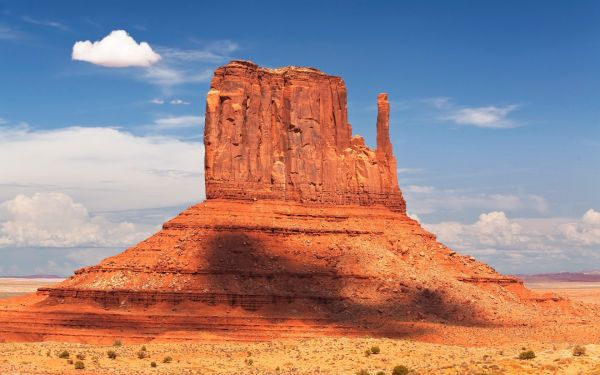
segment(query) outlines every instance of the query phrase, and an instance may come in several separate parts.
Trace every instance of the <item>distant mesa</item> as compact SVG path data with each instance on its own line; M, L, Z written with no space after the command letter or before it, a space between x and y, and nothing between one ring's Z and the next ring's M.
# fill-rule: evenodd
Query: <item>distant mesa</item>
M25 297L3 300L0 306L0 340L50 340L109 343L117 337L129 342L199 340L259 340L336 335L372 335L469 344L498 341L498 337L489 334L488 327L506 327L505 341L516 340L524 334L510 334L509 327L532 327L527 333L530 338L539 333L537 325L565 326L564 335L579 332L561 324L574 316L591 316L588 308L576 306L553 294L538 295L526 289L519 278L501 275L487 265L451 250L406 215L406 205L397 182L396 163L389 134L389 105L386 93L377 96L377 146L371 150L360 136L354 136L347 120L346 88L342 79L312 68L290 67L269 70L247 61L233 61L215 70L206 102L205 149L206 201L187 209L164 224L160 231L138 244L91 267L79 268L72 277Z

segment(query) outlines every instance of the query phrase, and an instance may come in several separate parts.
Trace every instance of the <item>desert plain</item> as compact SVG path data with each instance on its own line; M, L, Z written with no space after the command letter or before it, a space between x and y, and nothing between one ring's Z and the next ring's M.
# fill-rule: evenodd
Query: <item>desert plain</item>
M275 340L262 342L152 343L143 344L126 342L115 336L115 343L108 345L96 345L55 342L51 341L26 343L0 342L0 374L297 374L391 374L395 366L403 365L413 374L600 374L600 345L570 342L538 342L524 339L522 344L506 343L465 346L418 341L413 339L395 339L376 337L333 337ZM547 281L526 283L527 288L542 292L550 291L575 301L600 304L600 282L578 282ZM45 279L0 278L0 298L12 297L32 292L38 287L48 286L61 280ZM534 359L518 359L521 353L530 350L536 354ZM85 369L76 369L74 364L80 360ZM109 350L117 354L115 359L108 358ZM579 353L577 348L584 348L585 353Z

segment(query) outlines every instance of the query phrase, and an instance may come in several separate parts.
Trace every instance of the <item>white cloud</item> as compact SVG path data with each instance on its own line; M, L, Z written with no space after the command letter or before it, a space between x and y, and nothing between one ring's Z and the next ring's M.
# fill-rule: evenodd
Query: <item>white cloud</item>
M21 19L26 22L32 24L50 27L66 31L70 29L65 25L61 23L56 21L44 20L40 20L27 16L23 16Z
M174 99L170 101L171 106L172 105L188 105L191 103L189 102L184 100L178 99Z
M462 190L446 189L437 189L432 186L424 185L409 185L402 188L410 205L411 211L417 214L430 214L435 212L446 211L457 212L470 209L485 210L499 210L506 211L533 210L540 213L547 213L549 210L549 205L545 198L538 195L526 194L522 195L493 193L476 193Z
M433 191L435 187L430 186L414 185L407 185L403 190L407 192L418 193L429 193Z
M406 168L398 168L397 171L398 174L412 174L421 173L425 171L423 169L415 168L408 168L404 167Z
M491 106L472 108L464 108L451 110L444 118L460 125L468 125L485 128L512 128L518 126L515 122L507 118L509 114L519 107L516 104L503 107Z
M124 30L115 30L101 40L92 43L91 41L79 41L74 44L72 54L72 59L89 62L93 64L109 67L148 67L159 61L161 57L158 53L154 52L148 43L144 42L138 43Z
M153 128L157 130L163 130L184 128L197 127L199 128L203 126L204 122L204 116L197 116L188 115L184 116L173 116L157 119L154 123Z
M0 179L0 201L11 199L18 194L32 194L38 192L64 192L93 211L98 210L107 211L176 206L200 201L204 198L203 171L203 145L199 142L189 142L162 136L137 136L112 128L99 128L70 127L46 131L36 131L29 129L0 128L0 160L11 160L11 163L3 163Z
M164 100L160 99L153 99L151 102L151 103L159 105L161 105L165 103Z
M23 38L24 38L24 34L9 27L4 25L0 24L0 40L19 40Z
M192 83L205 82L209 80L213 73L212 69L207 69L200 73L191 73L189 69L178 67L173 67L163 63L162 65L149 67L143 74L142 78L154 84L167 87L177 85L188 83Z
M579 221L565 224L560 227L560 230L563 235L570 240L584 246L595 245L600 245L600 212L596 211L593 209L589 209L582 217Z
M21 195L0 204L0 246L24 247L61 247L86 246L112 246L127 245L142 239L149 234L144 231L140 231L134 224L127 222L114 223L101 216L91 216L84 205L74 202L72 198L62 193L36 193L31 196Z
M564 218L525 219L524 218L510 219L503 211L495 211L481 214L476 222L470 224L448 221L433 224L429 223L422 224L429 230L436 234L440 241L464 253L488 257L492 256L488 260L506 267L523 267L526 263L528 267L540 267L556 262L560 263L565 260L591 262L596 262L600 256L599 249L594 250L594 246L600 245L600 213L589 209L579 220Z

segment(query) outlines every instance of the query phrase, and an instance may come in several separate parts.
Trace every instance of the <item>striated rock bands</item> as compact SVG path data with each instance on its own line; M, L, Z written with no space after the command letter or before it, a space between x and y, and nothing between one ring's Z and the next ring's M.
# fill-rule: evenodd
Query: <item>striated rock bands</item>
M367 148L362 137L352 135L352 127L347 121L346 88L342 78L327 75L317 69L290 67L278 69L266 69L245 61L233 61L216 70L207 97L205 131L205 146L206 192L207 198L262 199L291 200L305 203L374 205L379 203L397 211L405 212L405 203L397 182L396 164L389 135L389 105L386 94L378 95L377 150Z

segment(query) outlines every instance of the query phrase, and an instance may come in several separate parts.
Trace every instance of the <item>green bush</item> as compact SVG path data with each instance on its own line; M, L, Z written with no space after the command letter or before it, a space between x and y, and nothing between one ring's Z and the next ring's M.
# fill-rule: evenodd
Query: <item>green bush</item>
M393 368L392 375L406 375L410 372L409 371L407 367L402 365L398 365Z
M374 375L386 375L384 371L379 371Z
M377 346L372 346L370 350L372 354L379 354L380 352L380 348Z
M586 354L586 349L584 346L580 346L578 345L574 347L573 352L573 356L585 356Z
M111 359L116 359L117 355L118 354L114 351L112 350L108 350L110 351L107 351L107 357Z
M82 361L78 361L74 363L74 368L78 370L85 369L84 363Z
M122 344L121 340L118 339L114 341L113 346L117 347L121 347L122 345Z
M64 359L70 358L69 357L70 355L68 351L65 350L61 352L58 357Z
M156 368L157 366L156 362L152 361L150 364L150 365L152 368Z
M165 358L164 356L163 363L171 363L172 361L172 357L170 356L166 356Z
M519 354L518 358L521 360L529 360L535 358L536 356L534 352L530 350L526 351L524 351Z

